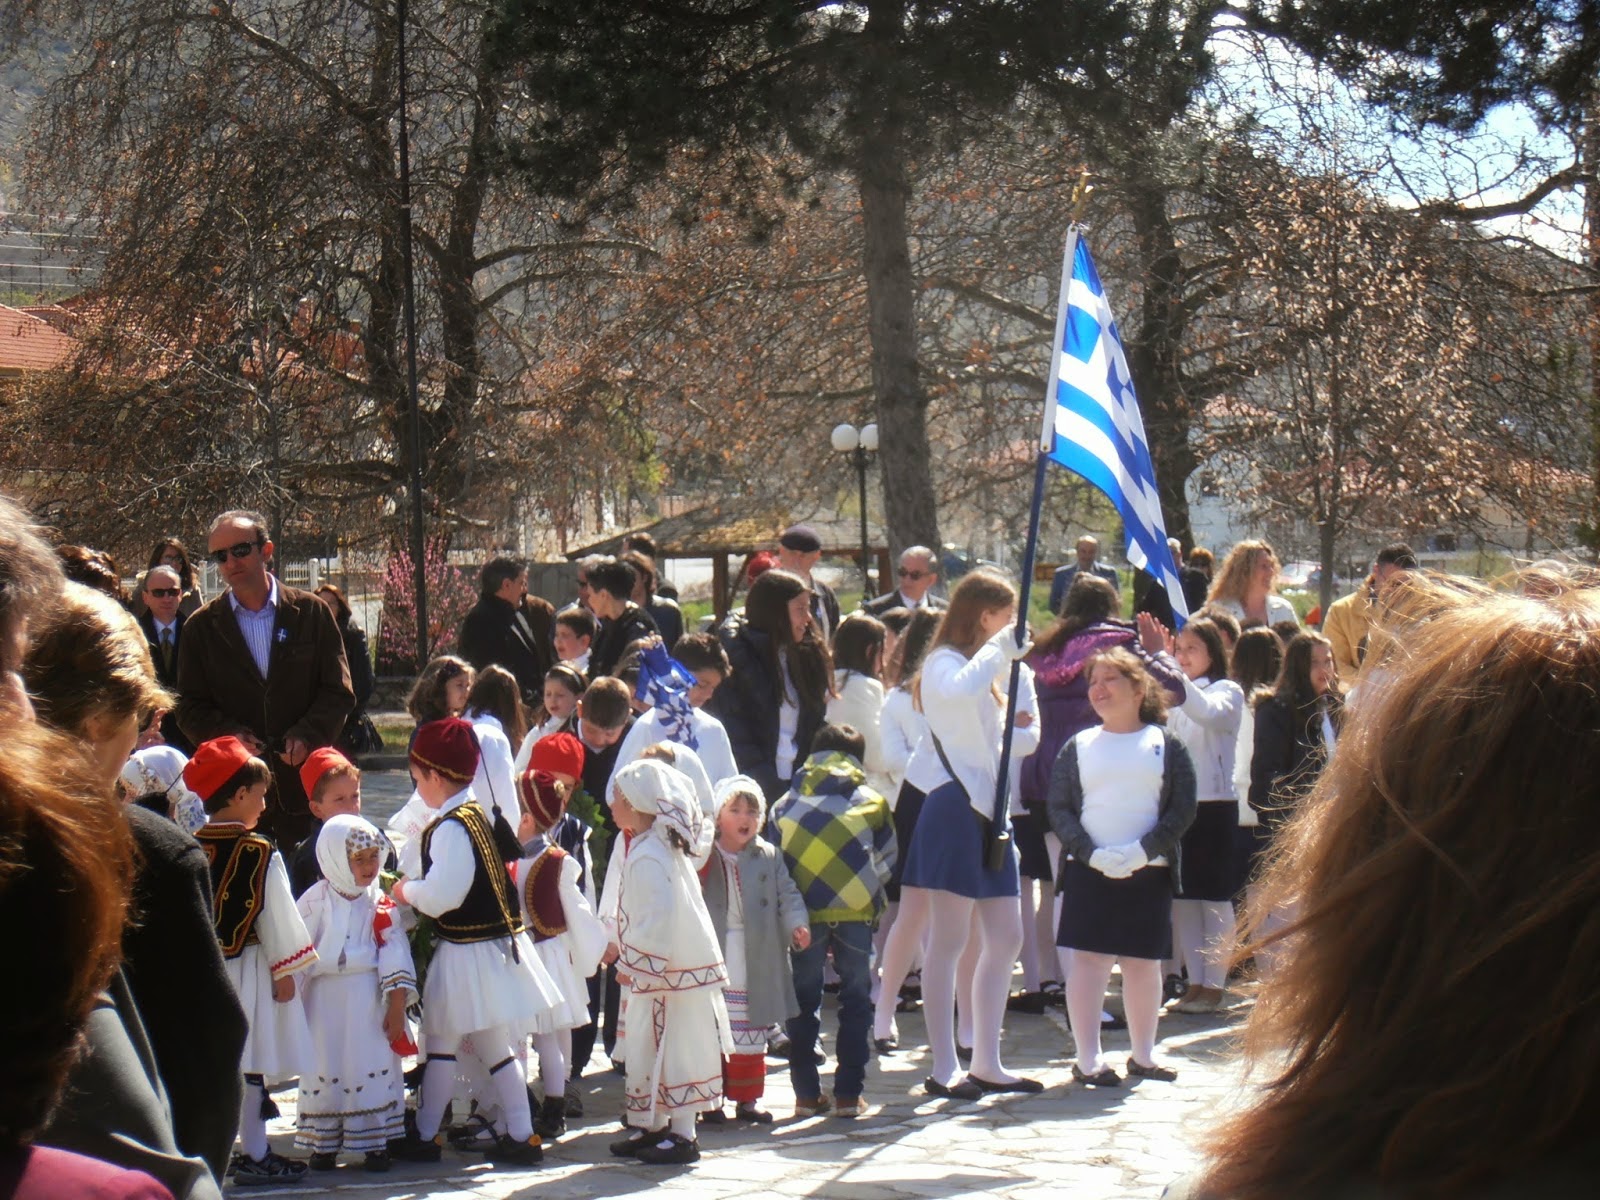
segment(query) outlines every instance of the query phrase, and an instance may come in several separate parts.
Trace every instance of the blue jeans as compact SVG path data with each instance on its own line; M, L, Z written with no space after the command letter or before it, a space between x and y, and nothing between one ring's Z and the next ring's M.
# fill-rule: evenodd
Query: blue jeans
M797 1100L816 1099L822 1095L815 1057L826 958L831 947L840 985L838 996L839 1028L836 1045L835 1097L847 1100L859 1097L863 1089L872 1018L870 961L873 929L868 922L812 923L810 947L793 953L793 970L800 1015L786 1022L791 1045L789 1058L791 1083Z

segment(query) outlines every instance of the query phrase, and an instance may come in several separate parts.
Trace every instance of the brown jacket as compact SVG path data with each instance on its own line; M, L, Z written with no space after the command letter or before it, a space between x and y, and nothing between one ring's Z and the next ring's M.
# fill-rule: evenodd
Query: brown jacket
M287 737L299 737L312 748L333 745L355 703L342 639L329 609L314 595L281 584L267 680L263 680L247 647L227 591L210 601L186 620L178 654L178 724L192 742L249 731L268 745L262 756L273 769L277 807L306 825L307 800L296 769L283 762L278 753ZM281 841L284 835L274 822L274 829Z

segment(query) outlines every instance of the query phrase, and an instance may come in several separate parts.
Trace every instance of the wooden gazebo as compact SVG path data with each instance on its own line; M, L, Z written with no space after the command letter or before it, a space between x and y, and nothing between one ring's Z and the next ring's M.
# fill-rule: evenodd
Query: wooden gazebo
M713 566L713 608L719 619L730 610L751 558L760 551L776 549L778 537L787 526L802 523L813 527L822 543L824 556L860 560L860 519L831 514L827 515L737 511L725 506L706 505L664 518L627 532L648 534L654 539L661 559L710 559ZM882 528L869 520L868 535L878 581L889 578L890 559ZM576 560L593 554L614 555L621 553L626 534L620 534L568 552L567 559ZM730 571L730 559L739 561L737 570Z

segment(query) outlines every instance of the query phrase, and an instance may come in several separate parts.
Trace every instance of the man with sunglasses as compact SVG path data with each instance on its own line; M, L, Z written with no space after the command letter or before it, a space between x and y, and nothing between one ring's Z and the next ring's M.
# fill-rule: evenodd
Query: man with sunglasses
M142 578L139 595L144 610L137 618L146 637L159 682L170 691L177 693L178 650L186 618L180 609L183 593L181 578L174 568L158 564L149 569ZM160 726L162 740L187 755L193 753L193 746L181 732L174 711L162 714Z
M211 525L206 552L228 590L188 617L178 657L178 724L193 743L233 734L272 768L274 779L263 824L280 844L290 848L304 838L312 823L298 769L312 750L335 743L355 702L342 639L330 609L316 595L282 585L270 570L274 547L266 535L266 519L258 513L238 509L221 514Z
M939 579L937 559L931 550L922 546L912 546L903 551L899 559L898 586L896 590L863 602L861 610L877 618L897 607L913 610L923 607L933 610L943 610L947 603L932 592Z

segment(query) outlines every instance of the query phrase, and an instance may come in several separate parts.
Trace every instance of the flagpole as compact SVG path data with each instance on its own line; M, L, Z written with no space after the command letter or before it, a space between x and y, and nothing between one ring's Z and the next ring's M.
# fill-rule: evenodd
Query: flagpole
M1019 647L1027 641L1027 626L1049 452L1053 447L1055 432L1054 420L1059 380L1060 349L1063 343L1073 262L1080 230L1075 214L1069 229L1065 248L1049 374L1046 390L1040 443L1036 451L1035 474L1028 529L1024 552L1014 640ZM992 828L1001 830L1007 811L1010 764L1021 669L1021 659L1012 661L992 817ZM1085 186L1081 180L1079 187L1081 195Z

